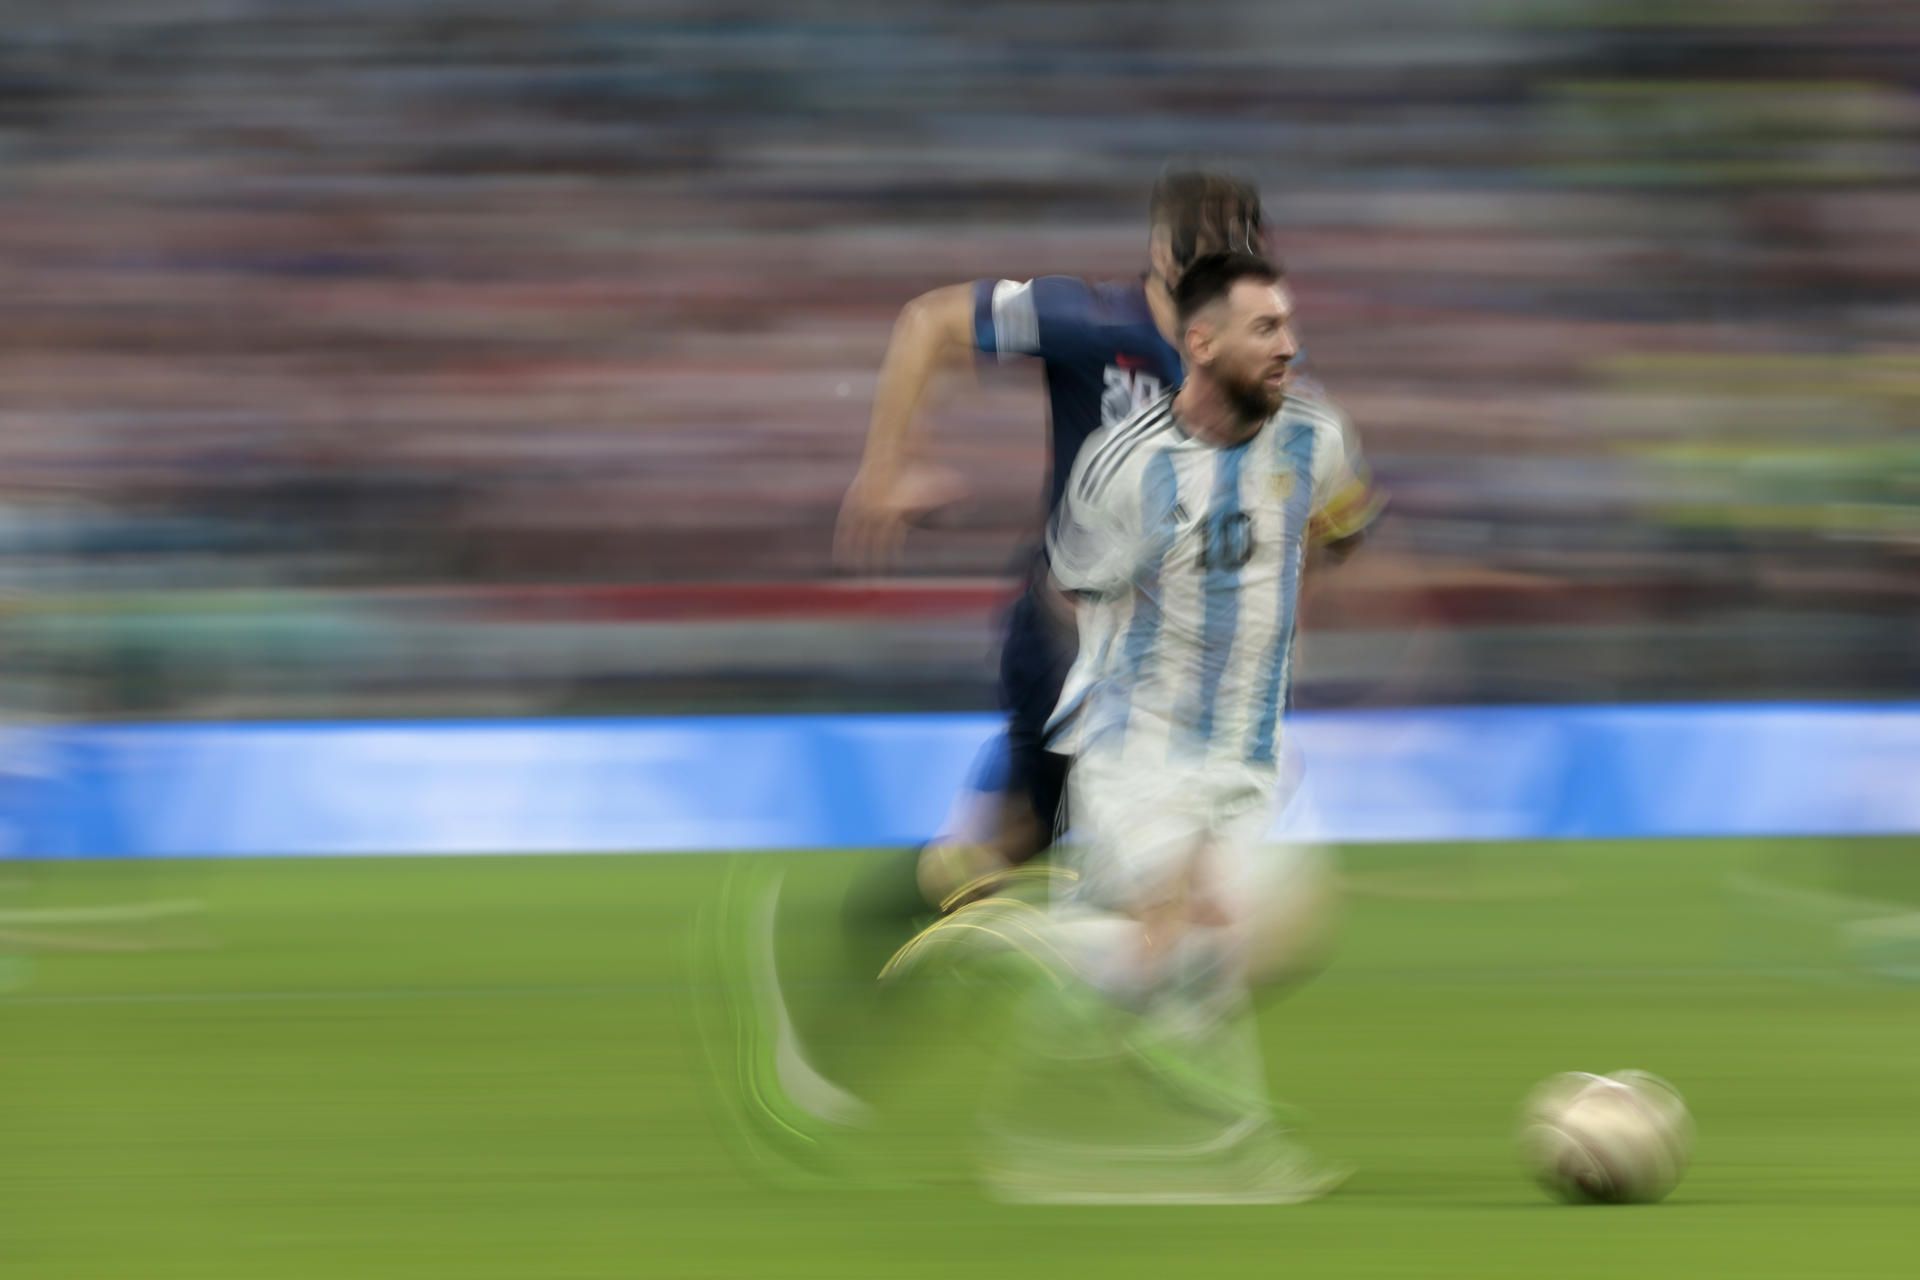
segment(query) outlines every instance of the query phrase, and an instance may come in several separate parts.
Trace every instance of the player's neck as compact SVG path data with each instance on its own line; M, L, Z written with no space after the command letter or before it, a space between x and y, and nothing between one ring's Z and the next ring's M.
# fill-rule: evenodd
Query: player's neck
M1201 377L1190 376L1175 397L1171 407L1178 425L1192 438L1216 447L1229 448L1242 444L1257 434L1265 423L1264 419L1247 419L1209 382Z

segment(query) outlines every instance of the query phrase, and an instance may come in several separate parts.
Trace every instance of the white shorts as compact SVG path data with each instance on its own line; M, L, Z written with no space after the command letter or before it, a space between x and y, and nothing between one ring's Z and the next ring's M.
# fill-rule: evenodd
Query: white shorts
M1234 764L1163 765L1149 770L1098 751L1076 759L1069 778L1071 814L1077 839L1078 897L1110 910L1134 910L1198 891L1237 896L1238 888L1260 873L1259 862L1271 860L1268 836L1274 820L1278 781L1273 770Z

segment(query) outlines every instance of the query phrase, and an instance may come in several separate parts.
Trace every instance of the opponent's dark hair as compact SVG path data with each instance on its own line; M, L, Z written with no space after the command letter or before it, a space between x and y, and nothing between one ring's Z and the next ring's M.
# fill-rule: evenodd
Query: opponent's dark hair
M1236 251L1259 254L1263 227L1260 196L1254 184L1224 169L1184 165L1165 170L1152 188L1149 213L1152 228L1166 227L1176 278L1198 258L1209 253Z
M1181 329L1185 330L1196 314L1210 304L1227 296L1235 284L1244 279L1254 279L1267 284L1278 284L1283 277L1282 269L1260 255L1241 252L1205 254L1190 265L1174 286L1173 297Z

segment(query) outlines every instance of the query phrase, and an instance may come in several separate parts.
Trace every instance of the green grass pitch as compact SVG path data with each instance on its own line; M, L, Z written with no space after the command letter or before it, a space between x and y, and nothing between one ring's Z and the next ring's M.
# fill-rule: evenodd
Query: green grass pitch
M1299 1208L1021 1209L986 1202L957 1179L896 1191L779 1192L745 1177L719 1135L688 1017L687 930L728 863L723 856L368 860L0 867L0 903L0 977L0 1275L31 1280L277 1280L282 1277L745 1278L1164 1276L1672 1277L1911 1276L1920 1235L1920 986L1910 981L1920 852L1911 842L1699 842L1350 849L1342 857L1356 892L1334 968L1263 1018L1276 1089L1310 1113L1315 1148L1362 1170L1335 1199ZM1625 1066L1658 1070L1686 1091L1700 1127L1694 1170L1670 1202L1647 1208L1569 1208L1551 1204L1521 1176L1511 1152L1511 1116L1527 1088L1550 1072ZM924 1053L898 1107L930 1169L955 1171L979 1049ZM92 950L47 950L32 923L59 906L185 898L205 903L199 918L69 926ZM860 854L783 856L799 909L828 905Z

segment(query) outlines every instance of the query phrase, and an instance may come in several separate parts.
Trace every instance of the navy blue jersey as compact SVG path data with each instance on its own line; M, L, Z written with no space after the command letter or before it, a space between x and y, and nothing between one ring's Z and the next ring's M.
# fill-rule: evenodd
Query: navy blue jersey
M1154 323L1142 281L1092 284L1074 277L1046 276L1029 281L981 280L974 284L974 343L982 353L1035 356L1042 360L1050 405L1049 514L1057 507L1080 448L1097 429L1128 419L1138 409L1181 384L1183 368L1178 350L1166 341Z

